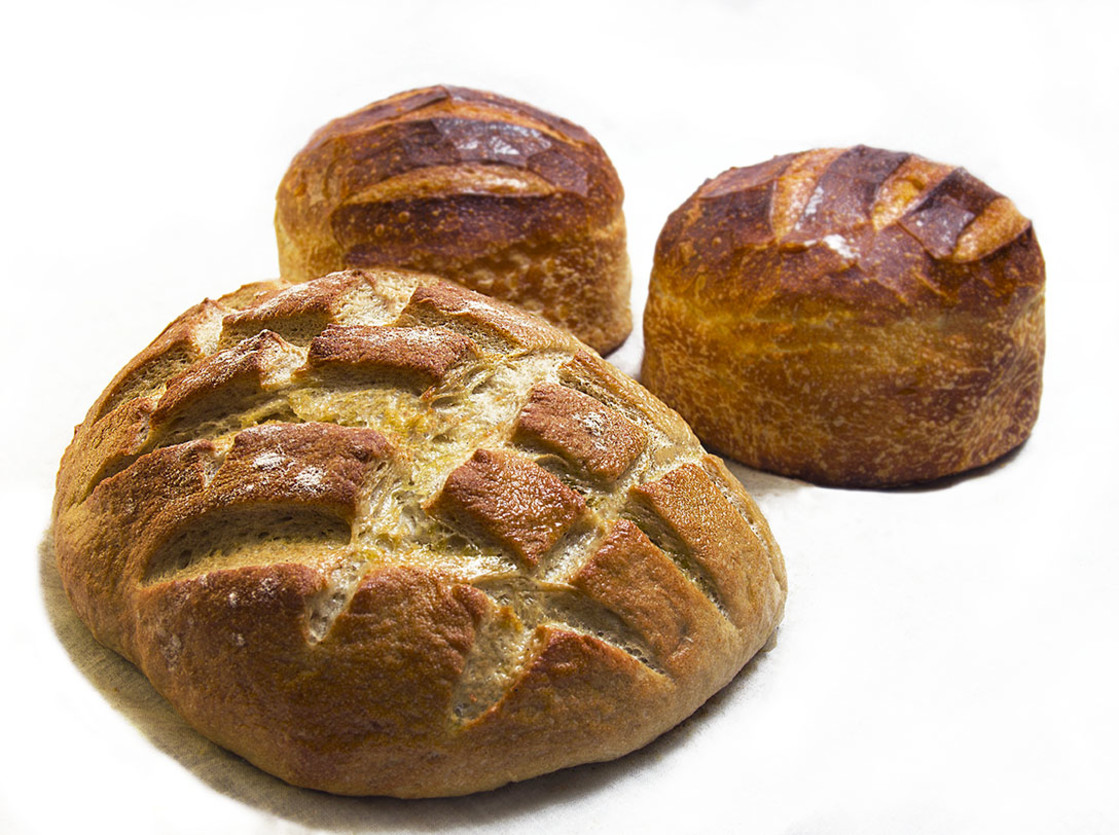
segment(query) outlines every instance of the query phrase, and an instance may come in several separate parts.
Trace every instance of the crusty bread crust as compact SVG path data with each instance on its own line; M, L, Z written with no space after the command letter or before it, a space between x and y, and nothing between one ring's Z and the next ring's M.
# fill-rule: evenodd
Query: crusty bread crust
M115 377L78 429L60 467L54 516L58 568L74 609L99 640L134 662L180 713L204 735L293 784L346 794L451 795L486 789L571 765L619 756L651 740L689 715L764 646L781 618L785 596L783 559L758 508L719 460L707 455L681 418L573 338L517 309L431 277L379 269L335 274L304 284L264 282L189 309Z
M1031 223L1004 197L964 171L915 156L859 146L786 155L749 168L733 169L706 183L669 217L658 241L644 323L643 383L689 421L701 439L723 453L755 467L830 485L880 487L928 481L989 463L1025 441L1036 419L1040 400L1044 343L1044 262Z
M630 331L630 274L620 179L600 145L585 129L526 104L490 93L455 87L440 86L400 93L321 127L294 159L278 190L275 221L282 277L302 282L341 269L377 266L402 267L435 274L521 306L566 329L603 354L621 344Z

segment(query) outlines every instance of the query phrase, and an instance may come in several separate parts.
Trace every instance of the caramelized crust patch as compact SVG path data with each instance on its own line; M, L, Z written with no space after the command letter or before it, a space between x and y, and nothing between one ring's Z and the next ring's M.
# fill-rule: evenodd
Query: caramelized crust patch
M615 481L629 468L644 449L648 440L645 432L613 409L608 408L593 398L565 386L541 384L534 389L517 423L514 440L533 443L561 456L582 474L608 481Z
M415 381L420 389L425 389L443 380L449 369L467 358L477 356L477 348L472 339L444 328L410 328L331 325L312 341L307 364L319 371L354 372L373 379L405 377Z
M608 727L636 726L640 721L631 707L641 698L652 701L667 694L666 682L663 678L623 650L597 640L592 636L576 633L554 625L538 626L528 644L526 663L520 674L507 689L502 700L478 719L470 729L478 737L485 739L489 733L488 726L500 723L517 730L511 741L506 730L501 743L535 747L541 728L557 711L571 711L574 704L580 717L594 717L593 721L575 722L565 729L567 742L573 749L594 744L594 737Z
M991 203L1001 195L962 169L956 169L932 188L922 201L899 221L900 225L920 241L931 254L938 258L948 258L956 248L957 242L966 227Z
M228 334L254 333L264 328L285 332L292 330L322 329L329 320L341 295L363 281L357 273L339 272L325 277L319 281L293 286L273 296L262 303L226 316L223 325L224 331Z
M128 469L102 481L92 495L90 499L99 512L120 514L129 524L138 524L139 529L146 529L154 518L165 512L173 512L185 501L201 494L208 486L221 463L221 458L214 444L207 440L197 440L154 451L139 458Z
M102 417L121 404L135 398L157 394L167 379L181 372L213 350L212 340L216 342L221 318L227 309L224 305L210 300L206 300L189 310L173 322L115 378L95 405L92 413Z
M963 231L957 240L951 259L958 263L977 261L993 253L1010 242L1021 239L1026 235L1031 226L1030 221L1019 213L1011 200L1000 196L990 202L975 219Z
M219 465L208 442L177 446L148 455L112 485L116 495L152 478L151 467L155 464L165 467L176 466L181 459L192 464L183 474L191 476L175 494L148 503L152 516L139 547L146 554L144 576L147 582L192 569L196 571L230 567L243 560L252 564L325 556L350 542L350 526L357 512L361 490L373 469L392 455L390 443L375 430L346 428L327 424L269 424L240 432ZM198 449L185 459L177 451L187 446Z
M880 185L910 156L905 153L856 146L837 157L821 176L790 237L793 240L815 239L822 238L837 230L848 230L863 224L870 218Z
M154 398L146 397L126 402L86 428L83 443L71 445L65 453L62 464L65 469L82 475L59 484L55 507L68 506L81 497L89 496L102 481L121 471L136 459L148 441L151 417L156 405Z
M216 353L171 379L153 415L153 423L162 424L188 411L205 410L209 404L233 397L251 396L287 380L293 369L302 363L302 355L273 332L265 330L223 351Z
M449 284L419 285L399 317L398 326L418 323L450 327L482 340L496 341L527 350L538 350L556 346L557 342L553 335L527 322L522 313L508 309L503 304L478 293L468 292Z
M356 509L358 494L370 466L391 457L392 447L385 437L375 430L347 428L331 424L309 423L296 425L272 424L251 428L237 434L222 466L215 476L212 488L221 504L251 501L303 501L328 506L350 518Z
M383 179L417 168L475 163L506 166L530 171L565 191L586 196L589 188L588 168L600 162L601 150L585 130L523 103L490 94L453 87L439 87L380 102L324 126L302 152L311 155L328 142L344 144L349 158L363 163L348 170L351 191L363 177Z
M467 462L450 473L440 494L429 506L430 511L455 525L477 533L512 552L524 562L534 566L586 512L585 501L555 476L533 462L513 454L480 449Z
M709 578L717 600L737 625L750 617L749 594L735 594L742 589L742 578L750 575L751 566L762 554L762 547L746 520L737 512L700 465L689 463L672 470L660 479L631 489L631 509L641 525L654 532L652 536L655 542L658 533L667 535L666 540L684 547L682 556L685 566L693 560L701 580ZM738 547L727 547L733 541Z
M844 149L818 149L807 153L789 155L787 165L777 178L773 193L773 203L770 211L774 230L778 239L784 239L801 219L816 192L816 187L821 177L834 160L843 153Z
M922 200L929 190L953 171L953 167L931 161L916 155L912 155L883 182L878 191L878 197L872 213L872 221L875 229L881 230L895 222L920 200Z
M625 624L642 636L660 664L671 674L680 674L689 650L713 634L721 634L728 628L718 610L704 594L683 576L674 562L663 552L632 522L622 519L616 522L606 539L571 581L572 585L619 615Z
M761 164L744 168L733 168L714 180L708 182L697 191L696 198L703 203L703 225L721 230L718 246L734 248L771 241L774 237L773 219L771 215L771 206L774 200L774 191L786 169L795 155L780 156Z

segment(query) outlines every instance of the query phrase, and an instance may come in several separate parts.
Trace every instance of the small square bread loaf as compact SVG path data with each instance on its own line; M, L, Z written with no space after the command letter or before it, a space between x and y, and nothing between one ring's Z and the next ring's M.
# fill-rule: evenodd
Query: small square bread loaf
M281 280L251 285L188 310L118 374L77 429L58 474L53 531L59 572L73 607L99 641L135 663L184 718L209 738L293 784L344 794L413 797L463 794L632 751L681 721L728 681L766 644L781 619L785 597L783 558L754 502L718 459L707 454L679 416L567 334L511 306L416 272L340 272L300 285Z
M667 221L658 240L644 322L643 383L688 420L704 443L751 466L828 485L882 487L929 481L990 463L1026 440L1039 412L1044 348L1044 262L1031 224L1006 198L963 170L913 155L858 146L785 155L755 166L731 169L702 185Z
M347 268L398 267L434 274L526 308L572 333L603 354L619 346L631 331L630 282L621 181L601 145L583 128L530 105L490 93L457 87L438 86L402 93L335 120L318 130L293 160L278 189L275 222L282 278L302 281Z

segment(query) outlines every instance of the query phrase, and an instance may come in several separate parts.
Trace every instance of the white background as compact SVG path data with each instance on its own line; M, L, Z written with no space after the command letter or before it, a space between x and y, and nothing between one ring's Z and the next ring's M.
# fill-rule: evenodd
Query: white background
M1116 393L1119 65L1113 42L1119 19L1115 2L792 0L657 2L307 2L39 3L6 6L0 26L3 406L1 410L4 670L0 693L0 831L7 833L397 831L866 833L1119 832L1119 688L1115 671L1119 630L1119 549L1114 531L1119 403ZM320 124L393 92L440 82L485 88L523 99L584 125L603 143L625 183L636 311L640 314L655 239L666 216L707 177L784 152L862 142L962 165L1010 197L1034 222L1048 263L1048 352L1041 420L1022 451L986 471L927 489L881 492L826 489L736 468L768 516L786 555L791 591L778 645L681 727L634 755L465 799L421 802L338 798L286 787L187 731L131 668L93 644L58 597L56 576L40 555L58 459L75 425L112 375L186 306L278 271L271 223L275 188L292 156ZM612 360L636 374L641 353L640 329Z

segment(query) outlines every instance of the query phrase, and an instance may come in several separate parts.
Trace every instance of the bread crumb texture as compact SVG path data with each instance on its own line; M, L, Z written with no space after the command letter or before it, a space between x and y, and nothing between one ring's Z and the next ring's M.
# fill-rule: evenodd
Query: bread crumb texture
M1031 224L1007 199L964 170L913 155L858 146L785 155L748 168L734 168L703 184L667 221L658 240L644 322L643 383L688 420L704 443L751 466L828 485L878 487L924 482L988 464L1022 443L1029 435L1039 410L1044 350L1044 261Z
M204 735L291 783L338 793L414 797L463 794L632 751L684 719L766 645L782 616L786 581L781 553L754 502L718 459L708 456L680 417L570 336L504 303L418 273L375 270L336 273L306 283L262 282L189 309L119 373L92 408L62 460L53 515L58 568L74 609L99 640L134 662L183 716Z

